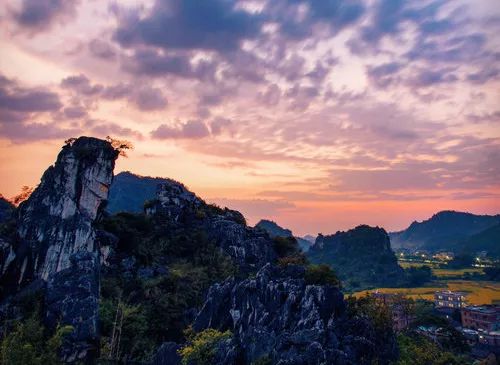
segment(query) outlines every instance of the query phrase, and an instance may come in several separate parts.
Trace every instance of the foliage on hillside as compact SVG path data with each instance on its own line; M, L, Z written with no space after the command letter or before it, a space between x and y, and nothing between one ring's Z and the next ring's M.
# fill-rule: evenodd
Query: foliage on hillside
M462 365L470 364L470 359L462 355L456 355L449 351L445 351L437 344L423 336L415 333L408 334L406 333L402 333L397 336L400 355L399 359L395 365Z
M222 341L230 339L232 335L230 331L221 332L217 330L209 328L199 333L191 335L187 343L179 352L182 358L182 365L189 365L193 364L200 365L208 365L212 364L215 357L218 344Z
M103 352L114 358L127 356L137 360L144 360L149 358L155 348L164 341L183 341L183 331L189 323L188 311L201 305L206 291L210 285L237 273L232 260L210 241L203 229L195 229L189 225L174 227L164 223L160 225L153 217L124 213L105 218L101 227L118 237L118 243L114 257L117 261L107 268L103 268L101 288L101 300L100 309L103 340ZM116 349L113 345L113 332L118 329L120 333L120 348Z
M16 323L13 330L7 336L2 339L0 346L0 364L5 365L42 365L49 364L56 365L61 363L58 357L58 351L65 336L72 332L72 327L68 326L58 327L53 335L49 335L46 330L37 317L34 315L24 321Z

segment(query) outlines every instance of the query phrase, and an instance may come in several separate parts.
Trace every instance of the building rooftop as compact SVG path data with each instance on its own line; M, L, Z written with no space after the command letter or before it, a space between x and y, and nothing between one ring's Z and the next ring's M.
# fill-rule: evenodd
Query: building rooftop
M435 294L452 295L461 295L465 296L469 294L466 292L453 291L447 290L443 290L441 291L436 291Z

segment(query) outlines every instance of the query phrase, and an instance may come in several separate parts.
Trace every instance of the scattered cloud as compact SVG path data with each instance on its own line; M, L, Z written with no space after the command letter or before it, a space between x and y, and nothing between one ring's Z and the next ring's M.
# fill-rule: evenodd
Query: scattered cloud
M14 11L14 19L19 25L33 31L45 30L51 27L56 21L65 19L70 16L74 15L76 7L80 1L76 0L22 0L20 4L20 8Z
M162 124L156 129L151 132L151 137L157 139L198 139L206 137L210 135L210 131L204 122L197 120L191 120L184 123L181 123L172 127L166 124Z

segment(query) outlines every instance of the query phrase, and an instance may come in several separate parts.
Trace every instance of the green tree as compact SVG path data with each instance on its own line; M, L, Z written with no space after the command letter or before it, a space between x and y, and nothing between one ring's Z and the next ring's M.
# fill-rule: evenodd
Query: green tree
M193 364L200 365L211 365L216 354L217 346L220 342L231 338L232 336L231 331L222 332L210 328L198 333L190 336L191 338L188 344L178 351L181 356L183 365Z

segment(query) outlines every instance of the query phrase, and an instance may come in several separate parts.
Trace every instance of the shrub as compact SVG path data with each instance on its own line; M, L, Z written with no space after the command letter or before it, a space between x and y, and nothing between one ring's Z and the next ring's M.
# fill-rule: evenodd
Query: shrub
M232 336L231 331L222 332L209 328L193 336L188 345L179 350L183 365L193 364L200 365L211 365L216 354L217 346L220 342L231 338Z
M306 267L305 278L306 284L311 285L330 285L341 288L341 283L333 270L328 265L324 264L318 265L310 265Z

